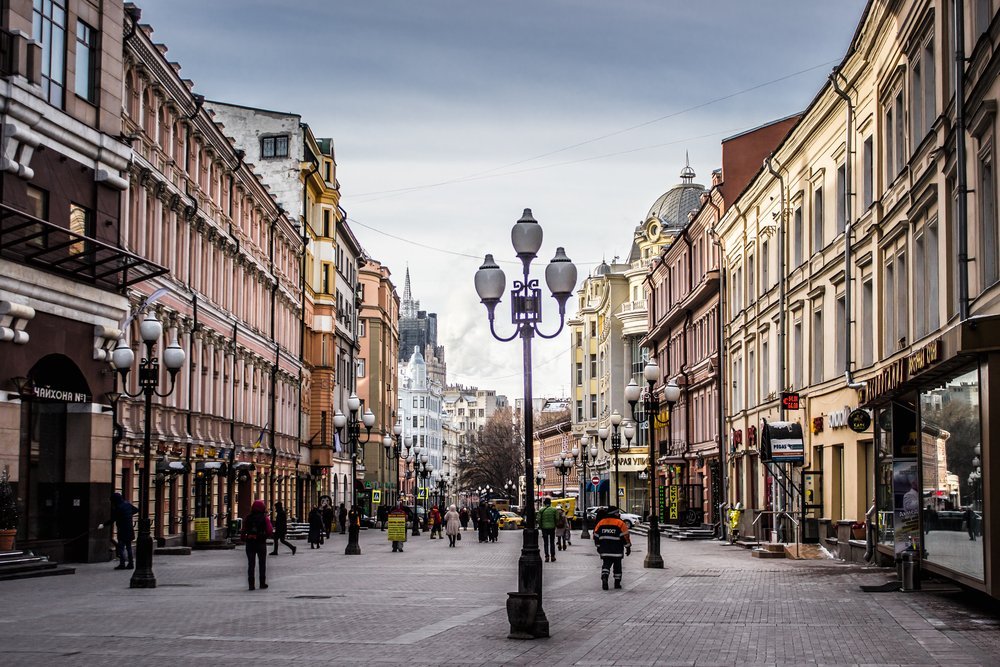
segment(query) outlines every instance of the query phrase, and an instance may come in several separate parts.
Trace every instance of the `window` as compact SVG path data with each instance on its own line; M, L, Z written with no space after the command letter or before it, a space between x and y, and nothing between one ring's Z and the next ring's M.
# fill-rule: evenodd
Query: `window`
M867 277L862 284L862 293L861 297L862 303L861 336L861 363L862 367L872 366L873 360L873 283L871 277Z
M597 359L597 354L590 354L590 374L591 378L595 378L598 376Z
M356 362L356 377L361 378L365 377L365 359L357 359Z
M769 267L770 261L769 244L767 240L762 241L761 254L761 288L765 293L770 287Z
M824 378L824 336L823 325L822 302L820 302L820 306L813 312L812 331L812 382L817 383L822 382Z
M412 406L413 408L417 408L418 406L418 399L415 395L412 400Z
M278 136L261 137L261 154L262 158L281 158L288 157L288 135L278 135Z
M770 358L768 341L764 339L761 344L761 399L765 401L770 393Z
M584 405L582 400L576 400L576 420L578 423L584 421Z
M886 185L891 184L902 170L905 163L904 146L904 113L903 94L901 89L897 88L883 107L884 127L886 178Z
M835 358L835 372L839 371L846 368L846 351L843 343L845 339L847 322L846 301L845 296L837 297L835 317L835 330L836 337L834 342Z
M732 399L732 403L734 411L739 411L743 409L742 394L742 384L743 380L742 373L742 358L736 355L733 365L733 380L732 384L733 388Z
M820 251L824 246L824 213L823 208L824 204L823 189L821 185L814 190L813 223L813 241L812 248L814 253Z
M907 274L905 252L905 238L896 241L884 251L883 260L884 291L883 296L883 312L880 319L884 327L883 344L884 355L889 356L906 345L908 330L908 304L909 290L907 282Z
M748 300L752 302L756 295L755 286L755 259L753 255L749 255L747 259L747 283L748 281L747 294Z
M911 57L911 124L913 151L917 148L930 130L936 114L935 68L933 40L928 33L917 50Z
M331 161L324 161L324 180L327 182L331 182Z
M590 401L590 419L597 419L597 400L596 396L591 396Z
M578 347L582 347L583 341L583 336L582 331L578 330L575 332L576 340L576 346Z
M793 213L793 268L800 266L803 261L803 216L802 207L798 206Z
M583 385L583 366L582 362L576 362L576 385Z
M597 334L596 327L596 323L595 321L591 321L590 326L590 334L591 338L595 338Z
M915 272L913 285L915 338L919 338L936 329L939 323L938 308L938 277L939 273L937 241L937 219L933 218L919 225L914 235L914 267L925 267L923 272Z
M985 33L991 22L993 13L991 8L992 0L973 0L973 34L975 39ZM967 48L966 53L970 52L972 48Z
M998 269L998 239L997 226L996 179L993 161L992 144L987 144L986 149L980 153L979 176L979 205L981 213L980 228L981 241L980 246L983 285L984 289L996 282L1000 276Z
M801 389L803 386L803 352L802 325L801 321L796 321L793 326L792 341L792 381L793 389Z
M325 294L330 294L330 263L323 263L322 265L321 288L321 292Z
M75 89L76 95L93 104L97 103L97 60L98 56L97 43L97 31L82 21L78 21L76 35L76 56Z
M837 193L836 216L836 234L838 235L844 232L846 228L846 199L847 195L846 170L846 164L842 164L837 171Z
M870 135L864 142L863 151L863 205L866 210L870 207L873 202L873 139Z
M26 212L35 217L44 220L48 220L48 192L29 184L26 188L28 204Z
M358 338L362 338L366 336L366 321L362 320L358 324Z
M89 237L93 237L95 233L93 212L81 206L70 203L69 226L69 230L76 234ZM68 249L70 254L80 254L85 252L86 248L85 242L78 242L72 244Z
M62 108L65 65L66 0L33 0L33 39L41 45L41 84L43 97L54 106Z
M329 238L331 237L331 217L329 209L324 209L323 212L322 232L322 236Z
M747 382L747 406L752 407L757 404L756 393L757 395L756 376L756 359L755 352L751 349L747 355L747 371L748 375Z

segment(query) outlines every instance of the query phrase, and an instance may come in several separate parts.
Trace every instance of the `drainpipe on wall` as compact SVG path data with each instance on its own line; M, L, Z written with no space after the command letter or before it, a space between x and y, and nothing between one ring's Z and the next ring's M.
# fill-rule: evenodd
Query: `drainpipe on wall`
M718 251L719 285L719 299L717 309L717 348L716 352L717 362L717 390L718 448L720 464L722 505L728 504L728 465L725 434L725 391L723 359L724 339L724 302L726 291L726 274L723 269L724 261L723 249L716 225L721 222L722 210L712 199L712 192L718 188L714 186L707 194L707 204L716 211L716 222L709 228L709 232ZM720 523L720 538L725 538L728 528L725 513L718 507Z
M786 201L784 177L773 167L773 154L765 158L764 165L767 169L779 182L779 209L777 238L779 266L778 268L779 284L778 376L780 385L780 392L784 392L787 388L786 375L786 265L785 233ZM779 400L779 421L785 421L785 408L783 402Z
M852 373L852 245L853 220L852 213L853 185L852 177L854 108L851 98L841 87L838 79L842 77L847 81L838 66L829 77L835 93L846 102L845 164L845 192L844 196L845 226L844 266L845 270L845 331L843 343L845 354L844 376L847 387L851 389L859 389L865 386L863 382L854 381Z
M968 189L966 159L966 127L964 110L965 94L965 65L966 61L964 49L964 0L954 0L955 23L955 69L954 73L956 109L955 123L956 143L956 216L958 261L959 265L958 279L959 321L965 321L969 318L968 250L968 220L967 199Z
M274 265L275 237L278 223L285 214L284 209L279 205L277 209L278 216L271 223L269 250L269 270L272 281L271 292L270 317L270 335L274 348L274 358L270 375L270 412L269 429L271 453L269 488L269 501L273 504L275 500L277 446L275 441L276 429L276 411L277 407L276 394L277 374L280 357L280 350L276 337L276 302L278 291L279 280L276 274Z

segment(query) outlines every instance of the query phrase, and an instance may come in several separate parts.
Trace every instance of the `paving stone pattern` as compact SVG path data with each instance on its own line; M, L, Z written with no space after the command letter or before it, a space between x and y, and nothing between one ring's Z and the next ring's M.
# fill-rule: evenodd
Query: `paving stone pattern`
M3 665L327 665L331 664L516 665L1000 665L1000 623L993 606L952 590L912 593L863 593L858 585L885 583L889 572L828 561L759 561L742 549L714 542L663 542L666 570L643 570L644 543L625 562L624 590L601 591L600 562L590 544L578 541L545 568L545 610L551 625L552 638L527 642L507 640L506 592L515 589L520 533L504 532L498 544L478 544L470 530L454 550L444 540L409 539L404 553L394 554L381 531L362 531L362 556L343 555L346 537L336 536L321 549L268 557L269 590L245 591L245 557L241 549L156 558L157 590L129 590L129 572L112 571L113 563L82 565L74 576L0 583L0 643Z

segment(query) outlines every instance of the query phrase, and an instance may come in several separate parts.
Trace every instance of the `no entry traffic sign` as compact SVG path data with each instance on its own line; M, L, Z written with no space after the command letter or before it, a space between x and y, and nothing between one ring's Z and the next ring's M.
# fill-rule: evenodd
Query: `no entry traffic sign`
M600 477L598 476L593 476L591 479L592 484L596 486L600 483Z

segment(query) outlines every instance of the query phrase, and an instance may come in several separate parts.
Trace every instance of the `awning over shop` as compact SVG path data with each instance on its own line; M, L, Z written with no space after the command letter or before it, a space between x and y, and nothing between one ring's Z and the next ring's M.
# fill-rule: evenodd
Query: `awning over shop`
M5 205L0 205L0 254L4 258L73 280L121 294L128 286L168 273L167 269L122 249L33 216Z

